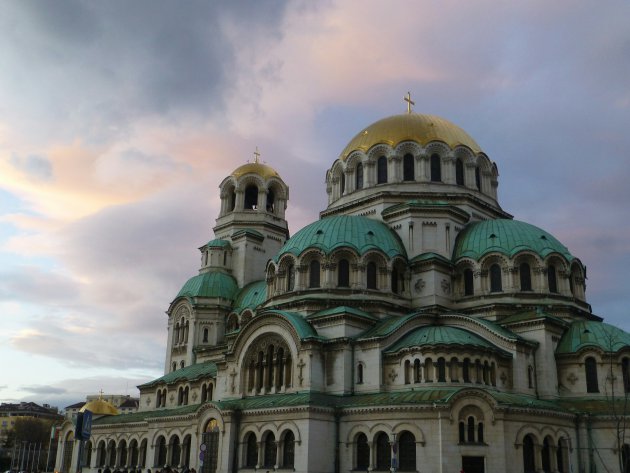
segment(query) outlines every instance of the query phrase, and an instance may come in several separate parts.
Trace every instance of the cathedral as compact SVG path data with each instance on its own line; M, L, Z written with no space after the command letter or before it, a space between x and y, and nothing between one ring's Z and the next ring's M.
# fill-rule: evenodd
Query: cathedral
M495 473L630 471L630 432L625 433L630 385L630 334L604 322L591 309L586 297L586 268L578 257L546 230L516 219L498 201L499 168L464 129L443 118L414 112L408 95L406 113L384 118L360 130L331 164L324 177L328 203L318 219L290 237L285 212L289 202L289 188L278 172L258 159L236 168L219 186L221 203L212 238L200 247L200 267L168 304L164 375L140 386L138 412L121 414L104 400L93 400L82 407L94 413L89 441L76 440L74 423L69 419L60 430L56 471L94 473L101 469L195 469L201 473L273 472L328 473L350 472Z

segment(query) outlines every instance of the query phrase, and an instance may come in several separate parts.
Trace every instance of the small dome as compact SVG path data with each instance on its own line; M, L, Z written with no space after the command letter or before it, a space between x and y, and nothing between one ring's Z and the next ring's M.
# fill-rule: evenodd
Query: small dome
M276 170L269 166L258 162L248 163L241 166L234 170L231 175L237 178L247 174L256 174L260 176L266 180L272 177L280 178L280 177Z
M624 348L630 347L630 334L614 326L598 321L578 321L572 323L567 331L562 337L556 349L556 354L569 354L576 353L585 348L592 347L610 353L614 353Z
M340 159L344 160L355 150L366 152L376 144L387 144L393 147L404 141L414 141L424 146L433 141L442 141L452 148L459 146L466 146L475 153L479 153L481 149L474 139L458 126L447 120L437 116L414 113L396 115L379 120L358 133L349 143L341 153Z
M343 215L324 218L305 227L299 231L285 243L276 256L276 262L286 253L291 253L297 256L308 248L315 247L327 254L340 247L351 247L361 256L370 250L380 250L391 258L398 256L406 257L406 251L396 234L386 225L379 221L364 217Z
M267 293L267 284L265 280L253 282L241 289L235 298L234 309L235 311L240 312L248 308L250 309L254 309L266 301Z
M80 412L84 412L87 410L91 411L95 415L118 415L119 413L118 409L114 405L103 399L99 398L88 402L80 409Z
M453 261L466 257L479 261L486 253L497 252L512 257L521 251L533 251L543 258L552 253L558 253L570 261L574 259L569 250L550 234L535 226L521 221L506 219L497 219L473 223L464 228L457 237L453 257Z
M238 286L236 280L231 276L223 272L215 271L200 274L191 278L187 281L179 292L176 298L183 297L196 297L221 298L233 300L238 290Z

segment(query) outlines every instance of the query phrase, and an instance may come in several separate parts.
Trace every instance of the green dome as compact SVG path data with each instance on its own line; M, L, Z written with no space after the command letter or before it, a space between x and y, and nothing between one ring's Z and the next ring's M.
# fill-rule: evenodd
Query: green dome
M567 331L561 339L556 349L556 354L569 354L576 353L585 348L591 347L603 350L605 352L617 352L623 348L630 347L630 334L614 326L602 322L594 321L578 321L572 323Z
M254 309L260 305L266 300L267 292L267 287L265 279L260 281L256 281L249 284L240 291L236 297L234 305L234 309L237 313L247 308Z
M213 239L206 244L207 247L218 248L231 247L231 243L227 240L223 239Z
M397 256L407 257L405 249L395 232L382 222L364 217L343 215L324 218L309 225L299 231L283 245L275 259L277 262L284 254L289 253L298 256L308 248L317 248L327 254L340 247L349 247L355 250L360 256L371 250L379 250L391 258Z
M499 350L494 345L477 335L466 330L454 327L446 326L423 326L408 333L392 346L385 351L388 353L394 353L407 348L428 346L445 345L454 345L464 347L476 347L486 349Z
M191 278L187 281L179 292L176 298L183 297L196 297L221 298L233 300L238 290L238 286L236 280L231 276L223 272L216 271L214 272L208 272L200 274Z
M478 260L488 253L498 252L511 257L522 251L531 251L544 258L553 253L558 253L571 262L574 258L566 247L550 234L535 226L521 221L505 219L497 219L473 223L464 228L457 238L453 255L453 261L466 257Z

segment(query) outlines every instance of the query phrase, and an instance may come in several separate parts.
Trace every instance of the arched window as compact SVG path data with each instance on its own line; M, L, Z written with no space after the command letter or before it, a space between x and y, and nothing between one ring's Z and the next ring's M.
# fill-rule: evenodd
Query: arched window
M550 449L550 445L549 438L545 437L543 441L543 447L541 451L542 469L546 472L551 472Z
M405 431L398 436L399 464L398 471L416 471L416 442L415 437L412 433Z
M463 375L463 380L466 384L471 382L470 377L470 360L469 358L465 358L463 364L463 370L462 377Z
M177 363L175 362L173 362L172 365L172 371L176 371L177 367Z
M266 208L267 212L269 212L274 213L275 197L273 190L269 189L267 193Z
M565 464L565 446L562 439L560 439L557 446L556 453L557 470L561 473L567 473L564 466ZM628 470L623 469L623 473L630 473L626 471Z
M277 451L274 433L269 432L265 438L264 447L264 453L263 468L273 468L276 463Z
M202 386L201 393L201 401L202 403L206 401L207 401L207 387L204 383Z
M403 159L403 181L415 181L414 159L413 155L409 154L406 154Z
M370 449L366 434L361 433L356 436L356 470L360 470L365 471L369 468L370 460Z
M410 384L411 365L410 360L406 360L404 364L404 383L406 384Z
M157 443L157 464L160 465L165 465L166 463L167 451L167 447L165 438L162 436L160 436Z
M295 450L295 437L292 431L287 431L284 437L283 443L282 468L294 468Z
M236 201L236 195L234 190L232 190L229 197L229 210L232 211L234 210Z
M528 263L522 263L519 267L520 287L521 291L532 291L531 275L531 271L530 267Z
M477 190L481 191L481 176L480 169L481 168L477 167L475 169L475 183Z
M587 388L587 393L595 393L599 392L598 386L598 382L597 365L595 358L591 357L585 358L585 372Z
M464 184L464 166L462 161L459 157L456 161L455 165L456 175L456 184L459 185L463 186Z
M383 471L391 469L391 449L388 436L385 432L380 432L376 438L376 470L379 470Z
M377 271L376 264L373 262L369 262L367 265L366 269L367 277L367 288L370 289L377 289Z
M437 361L437 381L440 382L445 382L446 380L445 374L446 372L446 367L445 360L443 357L439 357Z
M482 443L484 442L484 427L482 422L479 422L477 426L477 442Z
M464 422L460 420L459 425L459 442L461 443L465 443L466 441L466 426Z
M421 367L420 360L415 358L414 363L414 383L418 383L421 382Z
M381 156L377 162L377 184L386 183L388 179L387 170L387 159L385 156Z
M472 269L468 268L464 270L464 293L467 297L468 296L474 295L474 277Z
M467 420L467 442L472 443L474 443L475 439L474 437L475 433L474 417L470 416L469 416Z
M204 328L203 333L203 342L206 343L208 342L208 338L209 332L208 328Z
M355 185L356 189L358 190L363 188L363 167L361 163L359 163L356 168L356 172L355 179L356 180Z
M441 162L439 154L433 154L430 158L430 174L432 182L442 182L441 171Z
M341 195L344 195L345 191L345 174L342 170L340 178L341 184Z
M536 473L535 463L535 459L534 442L532 437L529 434L524 437L523 442L523 457L524 473Z
M258 459L258 447L254 433L250 433L247 438L246 443L246 457L245 466L252 469L256 467Z
M309 278L309 288L320 288L320 264L318 260L313 260L310 262L309 273L310 277Z
M501 269L498 264L491 265L489 270L490 276L490 292L502 292L502 278Z
M345 259L341 259L338 264L338 287L350 287L349 276L349 262Z
M548 284L549 288L549 292L554 293L558 293L556 269L554 265L549 265L547 271Z
M287 291L291 291L294 289L295 281L295 268L293 264L290 264L287 268Z
M175 465L179 465L180 463L181 451L181 446L180 442L179 437L175 436L171 439L171 464Z
M360 362L357 366L357 384L362 384L364 379L363 366Z
M254 185L250 185L245 189L244 200L244 210L256 210L258 203L258 187Z

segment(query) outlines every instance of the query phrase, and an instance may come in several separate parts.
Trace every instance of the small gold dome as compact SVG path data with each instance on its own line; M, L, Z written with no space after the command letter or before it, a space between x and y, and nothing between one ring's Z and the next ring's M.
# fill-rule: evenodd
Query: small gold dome
M232 176L238 178L246 174L252 173L256 174L260 176L264 179L268 179L272 177L280 177L276 170L269 166L258 162L248 163L241 166L232 172Z
M107 401L101 399L98 399L87 402L80 410L81 413L87 410L91 411L95 415L118 415L119 413L118 409L113 405Z
M458 126L449 121L437 116L414 113L408 113L388 117L380 120L367 127L354 137L341 153L340 159L344 160L355 150L366 152L373 146L379 144L387 144L393 147L404 141L414 141L424 146L432 141L442 141L452 148L463 145L469 148L475 153L479 153L481 149L474 139Z

